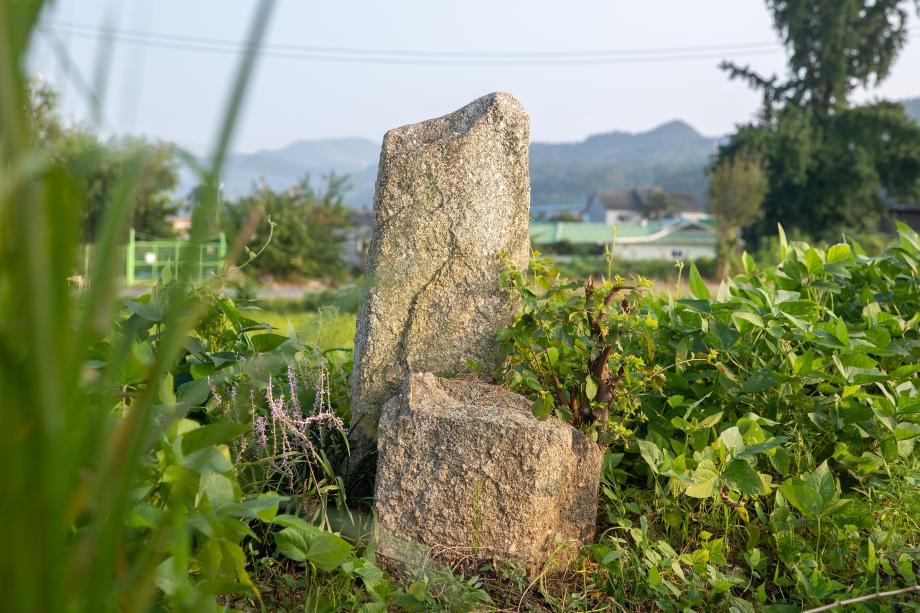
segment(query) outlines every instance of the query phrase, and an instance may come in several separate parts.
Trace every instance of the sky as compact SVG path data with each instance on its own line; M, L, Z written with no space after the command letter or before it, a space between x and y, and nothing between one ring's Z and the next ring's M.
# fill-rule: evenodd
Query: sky
M279 147L300 139L363 137L379 141L387 129L443 115L486 93L501 90L515 94L531 115L533 140L556 142L576 141L598 132L646 130L676 118L686 121L705 135L724 135L752 117L759 105L759 95L740 82L730 82L718 66L720 59L733 59L768 74L784 72L784 55L763 0L461 0L313 1L277 0L264 43L272 50L260 56L233 140L233 150L248 152ZM207 151L215 138L225 102L256 5L250 0L58 0L44 17L30 56L30 70L61 92L61 111L70 120L93 124L85 90L92 90L101 102L97 129L105 135L134 134L172 142L198 153ZM857 99L876 97L895 99L920 96L920 20L912 14L910 38L887 81L875 91L858 93ZM395 64L382 50L411 51L410 61ZM584 61L581 51L607 51L605 62ZM458 66L452 53L482 54ZM117 33L117 43L100 38L103 27ZM352 50L375 50L369 63L354 60L368 56ZM312 51L303 47L333 47L347 51ZM317 53L337 61L315 61Z

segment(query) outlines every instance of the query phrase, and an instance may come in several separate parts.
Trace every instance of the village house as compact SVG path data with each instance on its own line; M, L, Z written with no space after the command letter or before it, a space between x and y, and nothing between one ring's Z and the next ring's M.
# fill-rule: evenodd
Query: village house
M625 222L636 223L657 217L676 216L698 221L708 217L698 202L688 194L665 192L661 187L646 187L623 191L596 191L589 197L581 218L586 222L612 224ZM671 206L673 215L662 215L662 206Z
M536 246L566 243L573 245L595 245L600 252L605 245L610 245L616 257L623 260L683 260L688 261L714 258L716 254L717 238L715 229L710 219L695 220L684 217L674 217L660 220L633 222L622 222L617 224L582 222L530 223L531 243Z

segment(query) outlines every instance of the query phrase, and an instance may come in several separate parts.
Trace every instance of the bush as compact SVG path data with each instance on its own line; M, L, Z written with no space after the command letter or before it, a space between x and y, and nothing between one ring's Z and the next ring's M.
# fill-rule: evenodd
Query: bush
M904 225L898 242L876 257L866 256L857 245L837 244L825 250L779 238L781 262L776 268L757 270L751 257L744 257L745 270L714 298L693 266L689 276L690 297L649 296L638 310L631 296L621 304L608 300L604 328L621 340L609 356L609 371L619 374L609 411L598 411L596 397L591 404L598 419L607 419L608 449L605 461L604 532L591 551L601 570L595 581L619 601L671 610L687 606L813 606L839 598L917 584L920 509L910 504L893 509L882 502L920 474L915 444L920 432L918 373L920 369L920 239ZM558 397L557 379L565 398L590 396L597 384L586 365L605 349L593 330L591 301L578 286L557 281L545 260L533 266L539 289L516 284L525 306L512 327L501 334L508 352L505 375L513 388L534 399L534 415L577 422L561 402L547 406L546 398ZM591 433L600 430L595 423L581 423Z

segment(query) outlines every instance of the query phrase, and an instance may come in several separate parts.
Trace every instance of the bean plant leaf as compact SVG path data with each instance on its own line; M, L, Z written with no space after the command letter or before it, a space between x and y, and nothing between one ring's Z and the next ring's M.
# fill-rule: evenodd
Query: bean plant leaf
M329 532L323 532L312 540L308 553L308 559L320 569L328 572L336 569L350 557L353 548L352 545L339 536Z
M732 313L732 319L738 329L742 331L741 321L745 321L758 328L765 328L764 323L761 317L754 313L746 311L736 311Z
M334 533L323 531L316 527L308 524L309 528L303 527L297 527L291 526L273 534L278 551L287 557L295 561L312 563L317 568L328 572L336 569L349 559L353 549L352 545ZM275 523L279 523L275 517ZM288 518L283 521L288 522Z
M531 409L532 414L538 419L542 421L547 419L551 413L554 407L554 404L552 396L545 394L533 402Z
M589 400L593 400L597 396L598 386L597 382L592 375L587 375L585 379L585 389L586 395Z
M686 488L686 495L697 498L708 498L714 495L717 489L717 485L719 480L719 474L714 464L711 460L703 460L692 473L691 478L693 483Z
M838 497L836 481L829 468L827 460L811 472L805 473L800 477L795 477L784 482L780 487L780 492L789 503L807 517L818 518L831 508Z
M763 392L773 388L779 383L769 368L761 368L754 371L742 386L741 391L747 393L752 393Z
M746 447L744 450L735 456L739 459L751 459L757 454L766 452L778 447L790 439L791 437L781 436L779 437L774 437L763 442Z
M745 445L742 434L737 426L733 426L720 433L719 438L728 450L734 457L744 451Z
M722 475L727 484L746 495L756 495L766 493L766 490L760 477L757 471L749 462L738 459L734 459L726 467Z
M810 473L803 474L803 480L817 491L824 501L829 502L837 497L837 492L836 481L828 465L826 460Z
M821 515L823 507L823 501L820 495L812 488L805 484L796 477L783 483L780 487L780 491L784 498L794 507L807 517L815 518Z
M642 457L650 467L654 473L658 474L658 468L661 464L663 459L663 453L656 444L650 441L639 439L637 443Z
M694 297L699 300L709 300L712 298L709 290L702 278L695 264L691 262L688 280L691 292Z
M827 263L832 264L850 259L852 258L850 246L846 244L835 244L830 247L827 252Z
M288 337L272 333L267 333L263 334L260 334L250 337L254 351L260 353L271 351L279 346L288 340Z

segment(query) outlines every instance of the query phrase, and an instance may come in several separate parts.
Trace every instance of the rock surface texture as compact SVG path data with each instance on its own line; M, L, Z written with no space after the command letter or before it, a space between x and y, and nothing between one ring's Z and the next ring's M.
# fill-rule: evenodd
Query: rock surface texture
M352 387L352 422L359 438L374 439L381 406L397 393L408 372L455 372L463 369L468 358L492 367L496 358L495 332L510 324L517 304L499 288L500 253L506 253L510 262L523 270L529 257L529 177L528 173L529 117L515 98L507 93L493 93L478 99L450 115L388 131L383 140L375 194L374 225L366 272L371 286L358 312Z
M594 534L597 498L603 452L581 432L556 419L539 421L530 414L530 401L501 387L465 380L440 378L430 373L409 375L400 393L384 405L380 421L375 501L378 518L377 554L384 564L415 568L433 560L444 564L477 563L495 558L515 560L532 572L540 568L557 545L557 533L566 541L587 542Z

